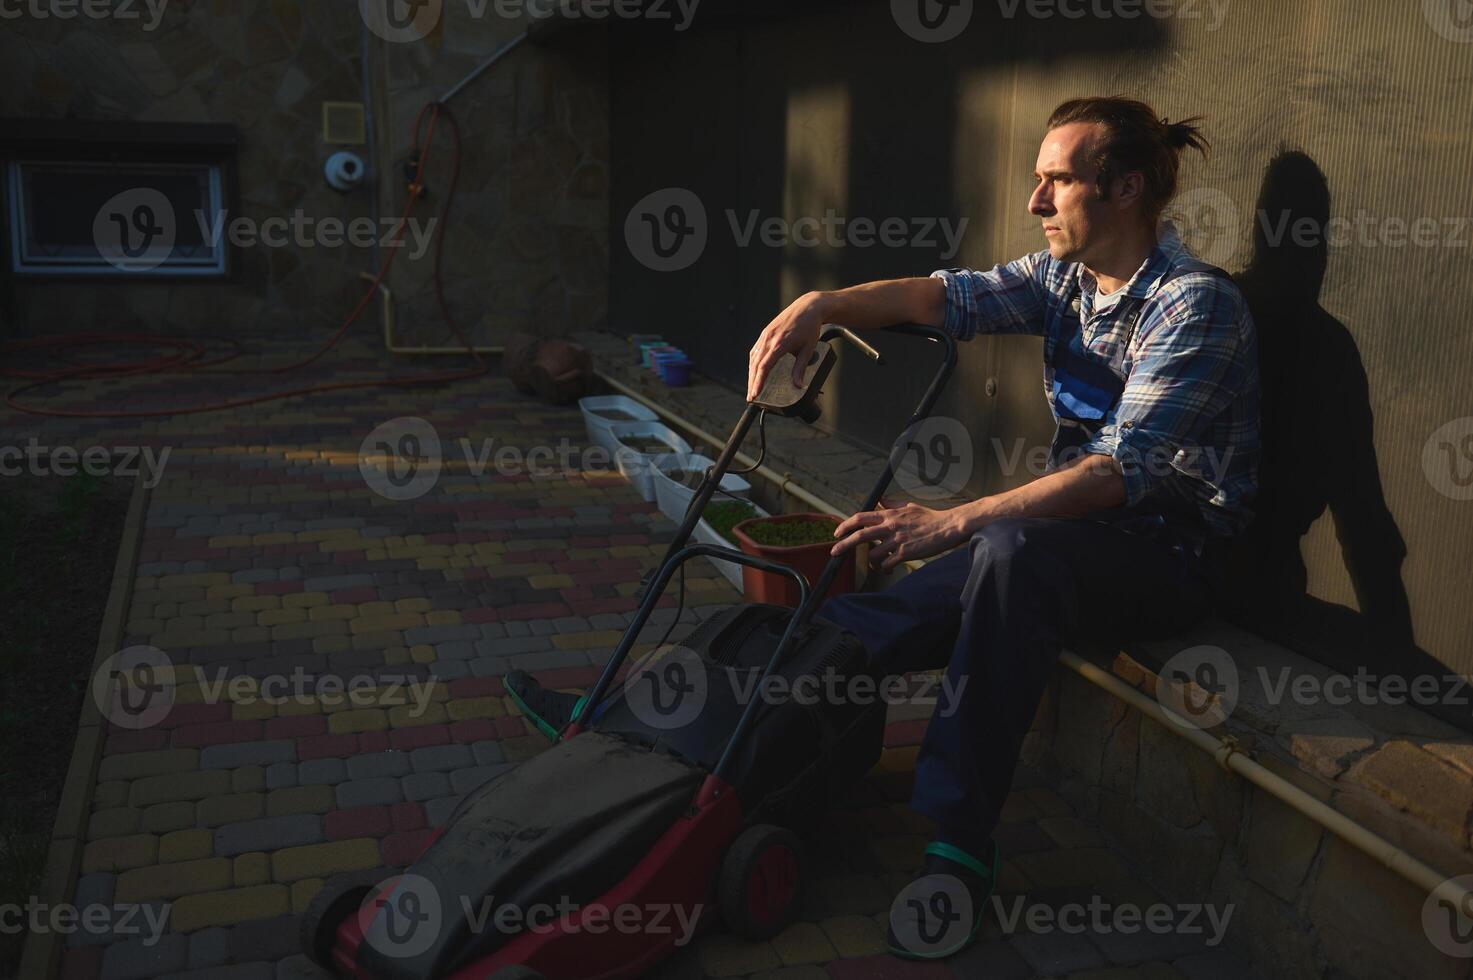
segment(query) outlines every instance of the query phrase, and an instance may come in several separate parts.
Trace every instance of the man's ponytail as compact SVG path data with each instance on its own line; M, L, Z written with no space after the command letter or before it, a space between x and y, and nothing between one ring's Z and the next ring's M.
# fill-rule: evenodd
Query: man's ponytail
M1072 99L1058 106L1050 116L1047 126L1050 130L1075 122L1098 123L1104 127L1106 135L1097 148L1092 162L1098 167L1097 182L1102 196L1109 196L1114 178L1130 172L1141 172L1145 179L1147 217L1154 223L1176 193L1180 155L1187 147L1207 155L1211 145L1198 127L1201 117L1192 117L1175 122L1158 116L1153 108L1143 102L1119 96Z
M1196 116L1173 123L1164 117L1160 121L1165 133L1165 142L1171 147L1179 151L1189 147L1197 150L1206 156L1210 149L1210 144L1196 123L1200 122L1202 117Z

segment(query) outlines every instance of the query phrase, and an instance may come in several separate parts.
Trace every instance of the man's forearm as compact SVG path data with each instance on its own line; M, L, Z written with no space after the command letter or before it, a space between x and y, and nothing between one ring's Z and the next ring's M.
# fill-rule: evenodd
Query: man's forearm
M1122 505L1126 500L1124 479L1114 461L1106 456L1090 454L1083 456L1058 470L1020 487L971 502L954 509L964 531L970 535L997 519L1011 517L1040 517L1073 518Z
M814 294L814 302L823 322L834 323L858 329L881 328L908 321L937 327L943 323L945 311L945 287L942 280L928 277L878 281Z

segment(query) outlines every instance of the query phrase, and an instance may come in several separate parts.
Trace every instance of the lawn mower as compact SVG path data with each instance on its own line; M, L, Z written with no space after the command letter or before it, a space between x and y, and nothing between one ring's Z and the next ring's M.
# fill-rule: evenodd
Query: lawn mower
M304 952L337 975L384 980L549 978L553 980L616 980L641 976L711 921L713 905L729 930L748 938L767 938L789 925L800 911L803 877L798 831L812 824L830 801L864 776L882 752L884 701L799 696L804 679L851 678L871 671L861 639L814 615L847 553L830 560L816 584L785 565L713 545L688 543L694 527L753 424L766 412L816 422L819 390L836 360L835 343L842 338L879 364L881 354L845 328L828 326L807 363L808 380L793 384L791 353L775 366L759 396L749 402L718 460L705 475L664 558L644 587L641 605L599 677L553 745L468 794L407 871L383 881L347 876L330 881L312 901L301 922ZM684 563L695 557L734 562L796 580L798 607L740 604L706 619L676 645L660 644L616 684L619 673L671 578ZM888 329L942 343L945 358L905 430L929 415L956 362L956 342L941 329L907 324ZM862 508L872 510L888 487L905 446L898 444Z

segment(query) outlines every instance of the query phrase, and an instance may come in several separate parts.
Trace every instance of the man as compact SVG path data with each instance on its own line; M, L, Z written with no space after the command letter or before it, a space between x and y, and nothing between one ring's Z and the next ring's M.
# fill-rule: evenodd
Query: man
M1053 111L1038 156L1029 211L1039 217L1048 248L985 272L958 270L803 295L768 324L750 354L748 398L754 397L779 358L791 352L802 366L826 322L864 330L909 321L941 326L963 341L983 332L1043 335L1046 396L1058 423L1049 472L1024 486L943 511L916 505L855 514L836 529L835 555L867 541L871 562L886 571L901 562L943 555L881 593L844 595L827 602L820 615L856 633L880 674L946 667L954 699L938 702L918 755L912 807L937 821L921 877L898 897L891 913L890 950L901 956L939 958L965 948L979 928L1000 860L992 835L1012 780L1020 748L1063 644L1080 639L1105 642L1177 632L1209 613L1218 582L1220 544L1248 524L1255 489L1258 446L1258 383L1255 332L1244 300L1225 273L1196 261L1159 217L1175 193L1180 152L1207 147L1192 121L1169 123L1140 101L1111 97L1070 100ZM507 685L536 709L566 717L570 704L554 704L523 675Z

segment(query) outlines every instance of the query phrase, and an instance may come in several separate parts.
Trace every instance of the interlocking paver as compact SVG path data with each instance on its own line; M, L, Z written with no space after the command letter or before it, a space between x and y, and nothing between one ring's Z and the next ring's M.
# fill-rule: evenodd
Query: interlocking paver
M205 857L212 853L214 844L214 836L211 830L197 828L177 830L161 835L159 839L158 852L158 860L160 864L189 861Z
M213 966L206 969L197 970L191 969L186 971L164 975L158 980L272 980L274 973L274 964L265 960L247 963L235 963Z
M187 965L192 970L201 970L225 963L229 956L228 931L222 927L214 927L199 930L189 936Z
M87 834L88 839L125 836L142 830L142 810L130 807L96 810L89 819Z
M339 758L320 758L302 762L296 765L295 771L296 781L302 785L322 784L334 785L348 779L348 772L346 760Z
M254 851L268 851L276 848L308 843L322 839L322 818L312 813L265 818L227 825L217 829L214 836L214 853L220 856L233 856Z
M87 873L103 871L121 871L153 864L157 861L159 838L154 834L138 834L123 837L107 838L88 842L84 847L82 859L82 872Z
M445 795L451 791L451 781L443 772L418 772L402 778L401 783L404 800L411 802L421 802Z
M335 788L338 809L352 809L358 807L374 805L385 805L400 802L403 798L400 780L388 776L369 779L353 780L338 784Z
M268 884L186 896L174 902L171 925L180 932L187 933L209 926L223 926L285 914L290 910L289 891L283 884Z
M297 922L291 915L285 915L272 918L252 920L229 928L229 947L232 958L238 962L280 960L300 951L296 938Z
M269 856L262 851L235 856L232 867L232 883L237 887L251 886L265 884L270 881L270 869Z
M235 793L205 799L196 804L196 817L199 826L209 828L256 819L264 815L264 794L253 793Z
M199 751L190 747L149 752L136 752L104 757L99 767L98 779L102 781L121 780L131 780L168 773L194 770L198 765Z
M185 936L174 933L158 937L152 936L124 940L108 946L102 955L100 980L143 980L186 968L188 953L188 941Z
M380 853L378 843L369 837L276 850L271 856L273 880L280 882L289 882L312 877L325 877L339 873L371 869L379 865Z
M460 744L448 744L419 748L410 753L410 760L415 772L431 772L450 771L472 767L476 761L471 747Z
M225 889L232 884L232 862L223 858L206 858L135 869L121 873L117 879L115 901L129 903L160 899L172 899L187 894Z
M324 785L308 785L275 790L266 795L265 804L266 814L273 817L278 816L309 813L325 814L335 806L335 795L331 787Z
M351 757L346 762L348 776L353 779L366 779L378 777L401 777L410 772L412 764L408 753L397 751L391 751Z

